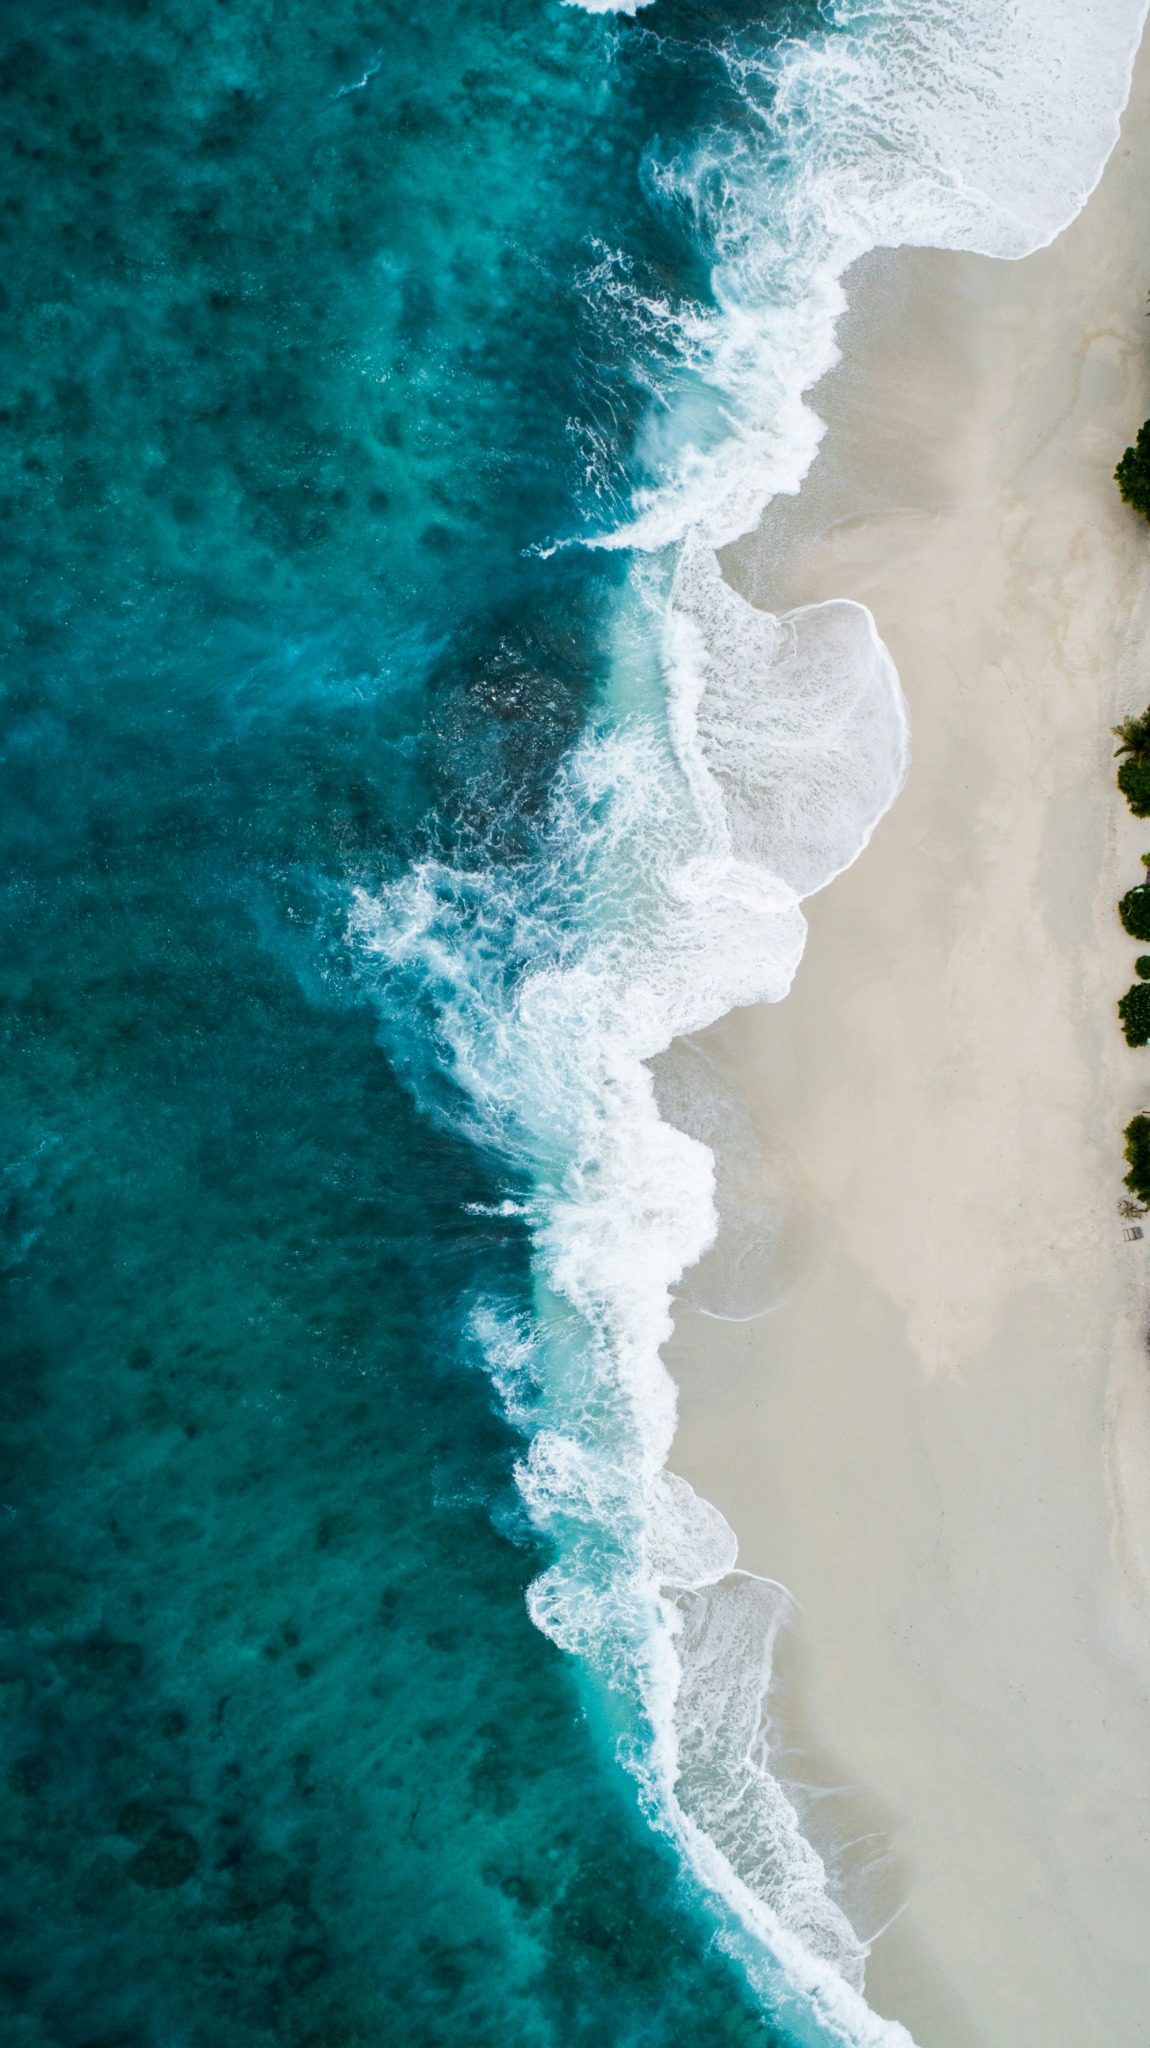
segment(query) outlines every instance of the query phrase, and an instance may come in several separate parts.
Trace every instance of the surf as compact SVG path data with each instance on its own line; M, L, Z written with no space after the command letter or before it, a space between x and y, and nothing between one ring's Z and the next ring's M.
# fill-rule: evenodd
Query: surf
M554 1554L527 1594L532 1620L584 1668L652 1825L669 1836L765 2006L800 2041L892 2045L909 2037L865 2005L866 1942L773 1764L769 1710L775 1642L789 1615L786 1590L738 1572L736 1539L720 1515L666 1470L675 1430L675 1391L662 1360L676 1290L694 1274L710 1313L761 1312L772 1300L772 1222L747 1217L726 1159L733 1114L686 1041L737 1005L784 1000L804 950L803 902L857 859L906 778L911 737L896 669L865 607L834 602L775 616L754 609L724 581L717 551L753 528L772 496L800 491L823 430L807 395L834 361L849 266L874 246L941 246L1016 260L1053 238L1085 202L1115 141L1144 10L1126 0L1091 9L1085 62L1082 10L848 4L825 7L817 29L776 42L747 27L719 42L729 117L644 168L651 201L686 220L711 280L707 301L657 291L621 254L589 268L584 285L652 400L633 444L604 452L601 428L586 427L588 493L579 530L557 538L628 560L611 605L609 679L601 701L559 770L527 853L513 864L473 846L466 860L433 850L384 887L356 890L347 934L390 1032L424 1020L412 1085L465 1130L502 1160L533 1237L534 1314L527 1326L490 1300L473 1321L495 1386L524 1443L516 1479L527 1514ZM661 1087L652 1064L674 1046L679 1080ZM602 514L626 473L626 504Z

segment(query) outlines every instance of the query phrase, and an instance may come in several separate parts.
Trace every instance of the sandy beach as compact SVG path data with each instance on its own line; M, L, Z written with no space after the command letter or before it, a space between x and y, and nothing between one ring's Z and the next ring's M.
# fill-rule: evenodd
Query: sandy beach
M1150 1096L1150 1051L1127 1050L1114 1013L1138 953L1114 914L1150 840L1114 790L1111 724L1150 698L1150 529L1118 500L1112 467L1150 408L1150 56L1143 54L1119 146L1083 214L1050 248L1018 264L929 252L877 253L849 277L842 364L813 397L830 430L806 487L723 559L727 576L753 601L776 612L836 595L865 601L896 661L911 711L914 758L906 790L855 867L809 904L809 947L786 1003L732 1015L705 1042L794 1164L809 1249L791 1298L756 1322L720 1323L682 1304L669 1360L682 1394L673 1466L726 1513L739 1534L741 1566L784 1582L802 1608L803 1705L826 1771L872 1792L896 1824L896 1863L909 1903L871 1951L867 1997L929 2048L1143 2048L1150 2035L1150 1380L1143 1334L1150 1309L1150 1238L1123 1239L1121 1129Z

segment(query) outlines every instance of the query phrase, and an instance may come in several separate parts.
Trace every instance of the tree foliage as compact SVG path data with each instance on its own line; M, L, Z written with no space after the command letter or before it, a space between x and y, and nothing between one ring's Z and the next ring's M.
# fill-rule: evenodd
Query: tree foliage
M1118 1010L1127 1043L1134 1048L1150 1043L1150 984L1140 981L1135 983L1119 1001Z
M1150 520L1150 419L1138 431L1134 445L1127 448L1117 466L1114 474L1122 499L1145 517Z
M1139 1112L1125 1129L1125 1157L1130 1170L1125 1177L1125 1185L1140 1201L1150 1204L1150 1116Z
M1125 797L1133 814L1138 817L1150 817L1150 755L1132 757L1123 762L1117 773L1118 786Z
M1150 707L1139 716L1126 718L1111 730L1121 743L1115 751L1118 756L1125 754L1141 755L1150 753Z
M1133 813L1140 817L1150 816L1150 705L1141 715L1128 717L1111 730L1120 743L1116 750L1116 756L1126 756L1117 772L1118 787L1125 796Z
M1118 904L1119 917L1125 930L1132 938L1150 943L1150 881L1133 886L1123 897Z

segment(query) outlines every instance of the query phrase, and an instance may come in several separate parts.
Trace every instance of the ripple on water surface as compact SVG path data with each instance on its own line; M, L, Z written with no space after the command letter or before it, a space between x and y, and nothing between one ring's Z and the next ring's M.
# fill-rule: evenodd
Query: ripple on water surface
M2 1822L8 1878L0 1936L0 2030L15 2048L343 2048L370 2043L722 2042L766 2037L585 1719L571 1668L528 1622L522 1591L542 1562L510 1485L515 1446L462 1335L477 1287L524 1295L523 1226L494 1216L506 1191L483 1156L418 1118L339 962L346 881L402 862L430 809L449 835L529 811L595 687L594 594L617 570L521 554L567 519L585 455L568 436L591 229L644 207L637 176L640 122L605 58L605 29L570 9L177 4L77 6L47 35L41 11L13 1L0 32L0 87L11 150L2 214L10 336L0 356L7 580L3 595L4 1183Z

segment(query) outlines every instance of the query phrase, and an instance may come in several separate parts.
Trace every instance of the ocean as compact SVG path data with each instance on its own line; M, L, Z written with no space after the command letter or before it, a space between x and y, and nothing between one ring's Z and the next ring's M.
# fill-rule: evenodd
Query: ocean
M717 555L810 470L822 427L805 395L831 365L849 265L872 246L923 243L1019 258L1074 217L1115 143L1143 2L656 0L629 12L539 0L451 0L433 10L353 0L9 0L0 30L3 124L0 417L3 434L3 1317L0 2014L12 2048L720 2048L892 2048L910 2038L864 2001L874 1904L847 1844L815 1839L772 1751L771 1654L789 1596L743 1572L725 1520L668 1471L675 1392L661 1361L676 1290L723 1319L769 1313L784 1252L787 1196L749 1116L692 1036L737 1004L784 999L804 948L802 901L855 860L906 776L910 737L898 677L867 610L842 601L772 618L725 583Z

